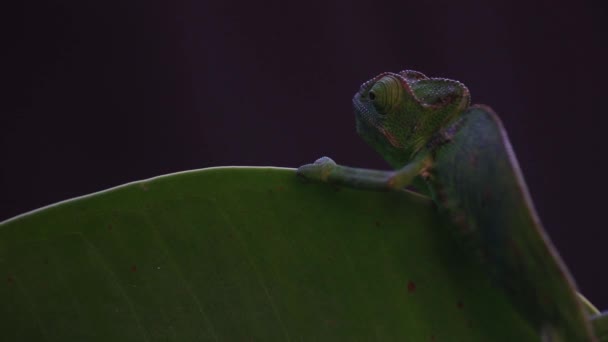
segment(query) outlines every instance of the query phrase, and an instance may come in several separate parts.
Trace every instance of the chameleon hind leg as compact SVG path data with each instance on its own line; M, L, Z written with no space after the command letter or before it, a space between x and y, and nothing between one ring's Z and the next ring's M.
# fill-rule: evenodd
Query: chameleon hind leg
M336 164L333 160L327 157L323 157L319 159L312 164L306 164L297 169L297 175L306 179L351 187L352 188L382 191L397 190L401 189L411 184L415 177L421 174L430 164L430 159L426 154L415 159L400 169L393 171L386 171L348 167Z

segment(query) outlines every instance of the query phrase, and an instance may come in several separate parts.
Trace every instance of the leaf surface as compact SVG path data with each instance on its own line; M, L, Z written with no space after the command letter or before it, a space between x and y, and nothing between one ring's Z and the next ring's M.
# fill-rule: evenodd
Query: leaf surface
M537 334L517 315L502 292L488 281L481 267L453 242L452 225L438 214L428 199L410 192L382 193L346 189L298 181L293 169L225 167L184 172L133 183L53 205L0 223L0 316L4 341L195 341L347 340L466 341L535 341Z

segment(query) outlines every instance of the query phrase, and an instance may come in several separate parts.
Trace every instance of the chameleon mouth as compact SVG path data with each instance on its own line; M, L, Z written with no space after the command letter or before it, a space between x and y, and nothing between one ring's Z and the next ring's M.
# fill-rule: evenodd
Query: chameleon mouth
M370 120L371 114L364 103L361 100L361 93L356 93L352 100L354 109L356 122L357 126L357 130L361 135L361 131L365 130L369 130L369 126L374 126L373 122ZM367 127L361 127L365 125Z
M370 119L372 115L372 114L368 109L366 105L362 100L363 97L362 92L357 92L353 98L352 101L355 113L357 119L365 119L369 124L373 124L372 123Z
M360 93L356 93L352 100L353 105L355 112L356 115L359 116L359 113L366 111L366 110L360 99L361 95Z
M380 124L374 119L374 115L368 108L369 103L364 100L362 102L362 96L360 91L353 97L353 105L355 114L356 124L356 129L358 134L366 139L368 139L373 136L376 141L379 138L378 133L384 133L384 130L381 124ZM379 134L385 138L386 138L385 134ZM388 139L390 143L394 142Z

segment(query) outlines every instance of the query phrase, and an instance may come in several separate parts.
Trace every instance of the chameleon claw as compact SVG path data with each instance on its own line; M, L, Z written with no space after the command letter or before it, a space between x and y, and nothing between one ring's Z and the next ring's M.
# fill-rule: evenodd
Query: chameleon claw
M296 175L304 179L318 181L326 182L329 175L337 165L331 158L327 157L322 157L317 160L313 163L304 165L298 168L296 172Z
M314 164L326 166L329 165L335 166L337 164L330 158L325 156L318 159L314 162Z

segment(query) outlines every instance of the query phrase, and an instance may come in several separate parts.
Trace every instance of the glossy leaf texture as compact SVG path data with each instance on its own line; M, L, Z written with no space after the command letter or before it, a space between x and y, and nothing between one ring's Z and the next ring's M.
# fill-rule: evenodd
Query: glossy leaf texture
M247 341L298 340L538 341L538 334L517 315L505 295L489 281L482 267L454 242L451 223L439 214L427 198L409 192L381 193L340 188L298 181L293 169L225 167L184 172L133 183L50 206L0 223L0 318L4 341Z

